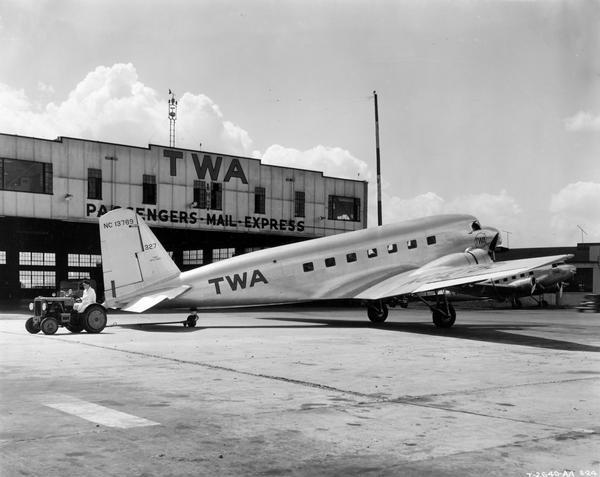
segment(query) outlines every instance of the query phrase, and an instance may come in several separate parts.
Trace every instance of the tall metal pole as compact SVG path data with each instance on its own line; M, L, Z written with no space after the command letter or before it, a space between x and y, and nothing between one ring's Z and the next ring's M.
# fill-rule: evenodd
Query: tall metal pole
M382 212L381 189L381 173L380 156L379 133L378 106L377 95L376 91L373 91L374 96L375 114L376 143L376 158L377 180L377 199L378 221L378 225L381 226L382 224Z

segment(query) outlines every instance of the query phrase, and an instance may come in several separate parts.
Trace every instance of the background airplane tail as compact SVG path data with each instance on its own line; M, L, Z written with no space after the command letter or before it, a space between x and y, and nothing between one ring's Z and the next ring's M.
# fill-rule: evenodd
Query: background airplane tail
M136 295L143 289L149 289L158 286L179 275L180 271L164 248L141 217L131 210L127 209L116 209L100 217L99 223L106 303L108 307L113 307L120 302L127 302L129 297Z

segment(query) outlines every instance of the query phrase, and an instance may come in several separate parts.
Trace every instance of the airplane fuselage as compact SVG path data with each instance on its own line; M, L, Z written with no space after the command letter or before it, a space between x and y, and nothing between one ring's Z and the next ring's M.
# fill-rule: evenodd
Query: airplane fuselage
M291 303L311 300L352 298L376 282L404 271L415 269L440 257L470 249L488 247L498 230L489 228L473 229L474 217L467 215L450 215L424 218L286 245L250 253L181 273L169 286L188 285L190 289L172 301L171 306L205 308Z

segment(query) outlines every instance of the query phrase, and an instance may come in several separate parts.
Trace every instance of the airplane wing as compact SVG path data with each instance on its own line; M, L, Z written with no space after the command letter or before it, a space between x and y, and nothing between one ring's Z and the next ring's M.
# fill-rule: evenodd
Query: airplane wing
M123 311L141 313L163 301L168 299L172 299L182 294L191 288L188 284L182 286L165 290L161 290L151 294L147 294L140 297L136 297L120 307Z
M358 293L355 297L359 299L374 300L395 296L436 290L503 277L509 274L518 274L548 264L560 262L572 257L572 255L557 255L525 259L458 266L441 265L436 267L429 267L425 266L417 269L403 272L386 279Z

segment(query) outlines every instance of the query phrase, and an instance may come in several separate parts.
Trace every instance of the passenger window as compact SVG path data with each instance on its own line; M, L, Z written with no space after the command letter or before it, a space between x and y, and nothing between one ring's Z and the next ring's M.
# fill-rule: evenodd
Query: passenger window
M407 241L407 245L408 249L413 249L417 247L417 241L414 239Z
M370 259L371 258L377 257L377 250L376 248L372 248L367 250L367 255Z
M521 273L520 276L521 278L525 277L525 273Z
M430 236L428 237L427 238L427 244L430 245L436 244L436 237L434 236Z
M348 263L355 262L357 261L357 257L356 253L350 253L346 254L346 259Z
M503 282L507 282L508 280L508 278L504 278L503 281Z
M398 249L396 244L391 244L387 246L387 249L388 253L396 253Z
M531 271L529 273L530 276L534 275L534 273L535 272Z
M336 265L336 262L334 257L330 257L325 259L325 263L326 267L332 267Z
M511 279L515 280L517 277L516 276L512 276Z
M310 272L314 270L314 266L312 262L308 262L303 264L303 268L304 272Z

